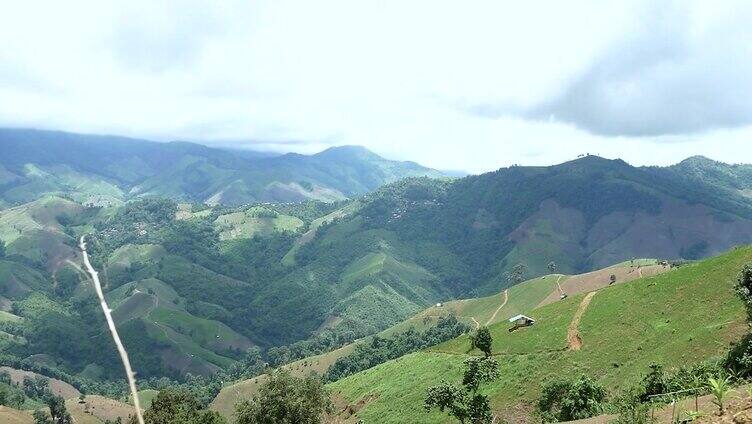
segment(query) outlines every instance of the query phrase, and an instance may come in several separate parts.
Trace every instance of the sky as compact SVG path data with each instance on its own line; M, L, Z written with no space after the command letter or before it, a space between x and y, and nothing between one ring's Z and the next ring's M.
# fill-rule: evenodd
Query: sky
M584 1L550 2L402 0L394 1L165 1L120 1L15 2L4 5L0 20L0 126L27 127L130 136L164 141L189 140L222 147L312 153L335 145L362 145L388 158L416 161L438 169L483 172L514 164L541 165L563 162L584 153L624 159L635 165L666 165L697 154L732 163L752 161L752 2L746 1Z

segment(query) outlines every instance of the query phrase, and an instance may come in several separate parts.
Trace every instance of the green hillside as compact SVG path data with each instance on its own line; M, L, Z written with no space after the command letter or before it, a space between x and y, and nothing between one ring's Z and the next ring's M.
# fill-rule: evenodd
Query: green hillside
M507 319L521 313L528 314L541 304L551 303L550 299L559 300L559 284L573 295L601 289L610 285L610 275L614 274L619 276L617 285L645 276L658 274L671 271L670 267L656 265L656 260L640 259L619 264L589 273L569 276L559 274L540 277L518 284L503 292L488 297L462 299L441 303L427 308L409 318L378 333L376 337L385 338L393 337L411 330L424 331L436 325L440 319L452 315L472 328L482 325L505 323ZM296 375L306 375L312 371L323 376L337 360L351 354L358 345L366 345L373 340L367 337L322 354L306 357L282 366ZM231 415L235 400L255 394L260 384L265 380L263 376L237 382L224 388L213 402L213 408L227 416ZM355 263L355 271L365 272L384 265L385 255L371 255Z
M272 233L277 232L296 232L304 225L304 221L294 216L280 214L274 211L258 206L244 210L221 215L215 220L215 226L219 234L220 240L229 240L241 238L251 238L255 236L268 236Z
M583 344L581 350L573 351L568 348L568 328L583 299L582 294L532 310L529 314L537 320L534 326L509 333L505 322L490 326L494 340L493 351L501 366L501 377L483 391L491 397L493 408L503 414L507 411L530 411L544 383L558 377L583 373L593 376L613 392L638 382L652 361L671 369L678 364L692 364L725 352L729 345L746 332L744 308L733 292L732 285L743 264L752 261L752 247L743 247L715 258L682 267L671 272L605 288L597 292L582 316L578 329ZM356 415L366 422L444 422L444 417L438 413L426 414L421 407L428 386L447 380L461 379L461 362L468 354L469 341L462 337L424 351L412 354L330 384L330 389L351 404L368 399Z
M394 342L411 327L426 332L451 313L470 328L486 324L502 328L511 315L543 312L537 337L507 343L505 336L498 340L500 351L518 356L538 347L550 355L565 355L556 336L563 331L565 339L578 300L585 293L664 272L672 265L707 256L752 240L752 199L739 194L746 190L745 169L721 164L704 165L684 175L686 164L669 168L636 168L619 161L590 157L555 166L529 168L515 167L455 180L408 177L353 200L334 202L255 203L239 206L197 204L145 195L152 191L128 191L126 203L83 204L74 197L48 196L0 211L0 236L6 248L0 266L0 310L13 314L3 321L1 350L7 362L31 364L106 385L118 380L122 373L87 276L81 272L77 238L86 234L91 259L98 270L135 368L142 378L208 376L202 387L217 391L223 381L234 381L260 373L258 363L291 364L301 372L312 368L325 371L353 347L351 343L377 334ZM135 187L155 176L126 171L128 160L117 161L106 152L118 143L93 150L106 155L101 167L121 186ZM179 143L171 147L195 156L219 154L208 162L235 159L239 168L249 158ZM360 161L371 154L351 148L327 152L315 160ZM339 377L375 363L368 358L354 367L341 360ZM156 186L174 195L178 173ZM156 166L166 172L169 166L143 158L140 171ZM433 355L456 354L459 347L448 344ZM294 156L284 159L305 162L311 158ZM109 169L107 157L119 167ZM596 307L601 297L599 292L591 306ZM155 146L147 143L140 155ZM545 310L562 312L547 317ZM353 175L341 175L355 184ZM18 169L2 165L10 173Z
M453 289L456 296L490 294L510 284L509 274L515 266L523 264L527 277L545 274L550 261L556 262L558 271L569 274L589 271L636 257L671 259L697 259L720 253L752 238L752 201L741 192L749 189L748 179L737 178L733 189L725 179L705 177L706 173L685 170L685 165L667 168L635 168L621 161L590 156L550 167L514 167L451 181L422 178L409 179L385 186L361 199L358 211L341 219L321 232L343 233L354 239L361 233L378 230L395 236L387 242L393 250L410 253L414 262L440 278ZM325 250L326 234L320 234L305 246L312 250ZM746 175L744 169L716 163L715 167L736 175Z

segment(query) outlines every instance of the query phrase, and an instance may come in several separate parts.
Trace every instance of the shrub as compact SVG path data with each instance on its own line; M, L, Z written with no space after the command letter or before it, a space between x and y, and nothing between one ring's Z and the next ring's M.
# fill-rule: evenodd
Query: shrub
M610 423L614 424L648 424L653 423L650 413L650 405L640 401L640 395L633 392L622 394L614 403L616 408L617 418Z
M322 383L316 376L310 375L304 379L293 377L288 371L282 370L272 374L267 382L262 385L257 395L250 401L246 400L242 401L236 405L236 424L256 424L269 423L292 424L316 424L321 423L325 413L331 413L333 408L329 395Z
M666 378L662 366L654 363L649 366L650 370L647 375L643 379L641 385L643 391L640 397L641 402L646 402L650 400L650 396L661 394L667 392Z
M485 326L478 328L476 333L471 339L471 349L476 348L482 351L487 357L491 355L492 344L492 340L491 335L489 329Z
M563 421L569 421L587 418L600 414L603 410L603 403L606 397L605 389L589 377L584 375L574 380L556 380L546 384L543 388L541 397L538 404L538 410L543 420L548 422Z
M748 321L752 323L752 263L744 265L738 277L734 288L737 294L745 305L748 317Z

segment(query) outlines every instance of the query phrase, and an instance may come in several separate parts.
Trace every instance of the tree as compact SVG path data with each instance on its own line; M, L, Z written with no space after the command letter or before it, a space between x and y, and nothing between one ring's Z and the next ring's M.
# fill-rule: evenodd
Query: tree
M73 424L73 420L71 416L68 412L65 406L65 401L62 397L54 395L48 392L46 396L45 402L50 411L49 414L42 410L37 410L32 414L36 424Z
M445 382L428 389L426 398L424 402L424 407L427 412L434 408L438 408L442 412L446 412L457 419L460 423L487 424L492 422L492 414L487 396L478 393L481 383L492 381L498 378L498 364L492 357L474 357L467 359L464 364L466 368L461 386Z
M583 375L574 381L562 380L555 380L544 386L538 405L539 412L544 420L548 422L565 421L570 421L588 418L599 414L603 411L602 404L606 397L606 390L591 379Z
M548 264L548 268L551 274L555 274L557 267L556 263L554 261L550 261Z
M324 387L322 381L314 375L303 378L295 378L286 370L280 370L273 373L265 383L260 388L258 394L251 399L242 401L236 405L235 418L235 424L317 424L322 423L324 414L333 412L333 406L328 393Z
M524 278L527 271L527 266L522 263L517 263L512 269L511 271L506 274L507 279L510 284L516 284L524 281Z
M246 353L243 359L233 364L227 371L227 375L234 380L251 378L261 374L265 370L266 364L261 355L261 352L259 348L254 346L246 351Z
M734 287L737 294L744 303L747 313L748 322L752 323L752 263L744 265L738 276L737 281Z
M643 392L640 396L640 400L643 402L648 402L651 396L665 393L668 391L666 385L666 379L662 366L655 363L649 365L650 370L647 375L643 378L642 383Z
M730 350L725 360L724 366L738 375L742 377L749 377L752 373L752 334L748 333L744 338ZM748 263L742 267L734 287L735 291L744 304L747 314L748 323L752 324L752 263Z
M227 422L216 412L202 409L200 403L194 395L186 390L178 389L166 389L159 392L152 402L150 407L145 411L143 416L146 424L223 424ZM136 416L132 416L130 422L132 424L137 424Z
M42 410L35 410L32 415L35 424L51 424L52 422L47 413Z
M442 412L446 412L457 419L460 423L485 424L492 422L492 415L488 398L478 392L482 383L492 381L499 377L498 364L491 356L492 337L486 326L479 328L472 340L472 347L477 347L484 352L485 357L471 357L464 361L465 371L463 375L462 386L444 382L428 389L424 405L427 412L436 407Z
M477 330L475 335L471 337L471 349L476 348L482 351L485 355L487 357L491 355L492 345L492 337L489 330L486 326L482 326Z

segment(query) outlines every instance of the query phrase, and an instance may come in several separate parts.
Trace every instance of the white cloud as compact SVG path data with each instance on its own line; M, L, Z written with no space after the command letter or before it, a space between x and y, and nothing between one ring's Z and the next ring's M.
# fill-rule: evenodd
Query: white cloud
M728 161L751 156L749 119L750 31L743 25L752 13L740 4L676 3L656 10L652 2L559 2L524 4L520 2L346 1L313 2L64 2L17 2L0 16L0 125L29 126L155 138L203 140L216 143L309 152L334 144L360 144L391 157L416 160L435 167L483 171L514 163L545 164L566 160L585 152L624 158L634 163L669 163L697 153ZM632 86L639 96L614 96L614 90L629 93ZM468 113L481 104L492 113Z

